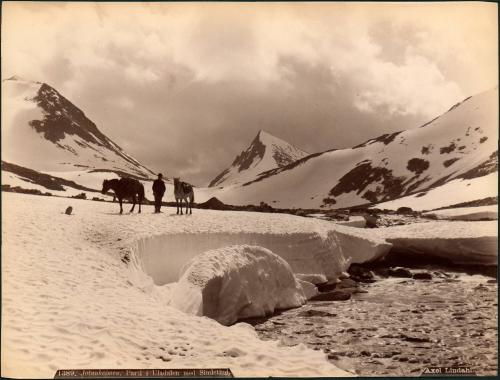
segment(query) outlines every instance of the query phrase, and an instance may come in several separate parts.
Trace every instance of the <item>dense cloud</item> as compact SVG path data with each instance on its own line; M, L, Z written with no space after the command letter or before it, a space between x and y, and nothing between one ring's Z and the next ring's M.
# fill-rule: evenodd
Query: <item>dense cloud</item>
M2 40L3 73L5 77L15 74L52 85L80 107L107 135L146 165L169 176L181 176L196 184L205 184L232 161L260 130L264 129L310 152L352 146L377 135L418 126L438 115L465 97L492 87L497 83L497 39L496 6L484 3L400 4L379 5L331 3L316 4L252 3L228 4L216 3L152 4L124 3L93 4L7 3L3 5Z

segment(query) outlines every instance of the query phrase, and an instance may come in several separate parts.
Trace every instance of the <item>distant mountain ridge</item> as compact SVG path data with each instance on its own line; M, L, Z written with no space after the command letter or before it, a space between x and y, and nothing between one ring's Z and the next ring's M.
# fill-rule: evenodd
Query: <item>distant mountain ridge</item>
M248 148L239 154L232 163L230 167L226 169L217 176L210 182L209 187L228 185L241 184L253 179L260 173L276 168L283 167L310 154L289 143L262 130L260 130Z
M473 180L477 178L490 178L489 183L494 183L498 170L498 87L468 98L452 107L448 111L420 127L382 135L348 149L333 150L309 155L287 165L259 173L251 180L227 189L221 189L216 196L224 203L238 205L266 203L277 208L339 208L384 202L439 187L453 180ZM493 196L498 189L492 185L487 196Z

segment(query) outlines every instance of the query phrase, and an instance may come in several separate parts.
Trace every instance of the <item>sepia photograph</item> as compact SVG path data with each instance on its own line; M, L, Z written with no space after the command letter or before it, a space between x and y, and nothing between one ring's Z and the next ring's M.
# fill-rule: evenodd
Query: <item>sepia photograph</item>
M278 2L2 1L1 12L1 376L11 378L332 377L496 377L498 373L498 165L499 104L498 83L498 4L493 2Z

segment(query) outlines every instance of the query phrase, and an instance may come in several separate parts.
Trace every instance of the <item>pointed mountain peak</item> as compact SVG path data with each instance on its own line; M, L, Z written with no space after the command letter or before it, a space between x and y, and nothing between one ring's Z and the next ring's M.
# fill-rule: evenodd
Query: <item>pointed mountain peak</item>
M262 129L261 128L253 140L252 143L253 144L257 142L263 142L269 139L269 137L274 137Z
M257 135L258 138L265 138L267 136L272 136L272 135L265 131L266 130L260 129Z
M248 148L240 153L235 159L230 167L218 175L215 179L211 181L209 186L214 186L223 184L243 183L254 178L262 172L286 165L308 155L308 153L277 137L261 129L257 134Z

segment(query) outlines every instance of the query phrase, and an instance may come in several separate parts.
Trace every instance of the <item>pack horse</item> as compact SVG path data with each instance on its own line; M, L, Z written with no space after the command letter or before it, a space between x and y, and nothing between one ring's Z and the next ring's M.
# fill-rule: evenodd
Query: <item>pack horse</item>
M123 212L122 204L123 198L131 198L133 202L133 206L130 212L133 212L138 199L139 208L138 213L141 213L141 204L144 197L144 186L137 180L130 178L121 178L119 179L104 180L103 183L102 194L106 194L109 190L113 190L115 194L119 201L120 209L120 214L124 213ZM138 198L137 200L136 195Z
M181 181L179 178L174 178L174 194L176 202L177 210L177 214L179 214L179 208L181 216L183 214L182 207L182 201L185 200L186 202L186 214L188 214L188 206L190 211L189 213L192 214L192 205L194 201L194 193L192 185Z

